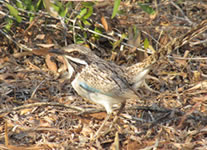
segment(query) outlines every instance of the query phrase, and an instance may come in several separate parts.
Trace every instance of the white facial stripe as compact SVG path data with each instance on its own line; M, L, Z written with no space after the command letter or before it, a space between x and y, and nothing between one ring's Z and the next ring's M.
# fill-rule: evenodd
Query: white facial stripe
M69 78L71 78L74 72L74 69L71 65L67 60L67 58L65 58L65 62L67 63L67 66L69 74Z
M88 65L85 61L77 58L75 58L67 55L64 57L68 58L68 59L73 61L74 62L85 65Z

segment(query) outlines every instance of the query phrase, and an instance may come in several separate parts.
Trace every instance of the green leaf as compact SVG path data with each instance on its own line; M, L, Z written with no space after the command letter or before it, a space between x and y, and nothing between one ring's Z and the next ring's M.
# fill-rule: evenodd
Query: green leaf
M88 21L84 19L81 21L85 24L83 25L89 26L92 24L88 22Z
M78 18L80 19L81 18L87 13L87 8L84 8L84 10L83 8L77 17Z
M56 5L60 5L55 3L57 1L43 0L43 4L47 11L51 16L55 17L55 18L59 16L58 12L59 12L60 9L59 6Z
M59 11L59 15L62 17L66 17L65 16L68 11L68 8L63 9L65 8L61 8L60 13Z
M89 7L87 13L87 14L82 18L87 19L92 15L93 11L93 7Z
M36 5L35 8L36 11L40 10L43 5L43 1L41 0L39 0Z
M93 7L94 3L92 2L84 2L81 4L85 7Z
M6 28L4 30L5 32L9 31L11 27L13 24L13 20L9 18L9 19L6 20L7 24L3 27Z
M151 15L155 14L155 10L153 8L146 4L143 4L139 3L138 5L140 6L142 10Z
M133 25L133 29L134 37L137 37L139 33L139 31L135 25Z
M112 20L115 16L117 14L120 3L121 0L115 0L113 9L112 18L111 16Z
M84 43L84 42L83 38L77 35L76 35L75 39L76 37L76 44L80 44Z
M58 13L60 11L60 7L56 5L51 3L51 6L49 7L51 7Z
M84 38L84 39L88 39L88 35L87 32L83 32Z
M146 50L149 46L149 40L146 38L145 38L144 43L144 47Z
M121 39L116 41L116 42L113 43L113 51L118 45L119 47L120 43L124 40L123 39L127 37L126 34L122 34Z
M9 10L11 15L16 18L17 22L19 22L19 24L22 20L22 19L18 14L18 10L9 4L7 4L7 6Z
M81 21L78 21L78 26L82 29L80 30L84 30L84 28Z
M68 9L72 6L72 2L68 1L70 2L67 2L65 6L64 15L63 14L64 18L67 14L68 12Z
M102 34L102 31L97 27L95 27L94 31L98 33ZM94 36L96 39L99 39L100 37L101 36L95 33Z
M23 9L24 7L22 3L23 2L17 1L16 4L17 7Z

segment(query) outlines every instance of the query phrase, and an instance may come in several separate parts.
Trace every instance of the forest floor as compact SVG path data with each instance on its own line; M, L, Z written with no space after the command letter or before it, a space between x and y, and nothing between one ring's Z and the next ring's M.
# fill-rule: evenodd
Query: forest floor
M109 130L113 117L107 122L102 132L109 131L92 143L91 140L107 115L103 107L81 98L72 87L69 80L64 77L65 67L55 56L48 53L48 49L60 47L76 43L90 47L95 54L108 61L112 61L119 65L129 66L143 60L148 57L155 51L166 45L174 39L183 35L207 18L207 3L203 0L198 1L194 0L162 0L145 3L145 8L140 6L136 1L122 1L119 8L120 12L112 20L113 5L112 1L97 2L92 6L93 12L89 18L85 19L78 16L86 6L79 2L72 2L64 24L45 9L35 14L31 22L27 11L18 10L22 18L21 24L14 21L8 32L3 30L8 23L9 11L4 1L0 2L0 110L0 149L33 149L88 149L92 150L99 149L125 149L130 150L141 149L145 150L154 149L195 149L199 150L207 149L207 37L207 30L188 43L174 51L165 58L158 61L149 74L144 85L138 89L139 99L129 99L124 110L120 115L116 124ZM147 10L154 11L153 13L147 12ZM101 33L96 35L94 31Z

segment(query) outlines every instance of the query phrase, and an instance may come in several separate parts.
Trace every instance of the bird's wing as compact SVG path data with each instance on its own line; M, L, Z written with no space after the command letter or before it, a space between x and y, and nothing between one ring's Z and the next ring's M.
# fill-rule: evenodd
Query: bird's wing
M135 95L133 91L130 89L128 84L121 72L120 68L114 64L111 63L101 62L100 63L101 59L99 62L93 63L86 68L80 75L80 78L85 79L81 81L79 86L88 91L89 92L94 92L103 94L108 96L115 97L123 98L124 99L129 98Z

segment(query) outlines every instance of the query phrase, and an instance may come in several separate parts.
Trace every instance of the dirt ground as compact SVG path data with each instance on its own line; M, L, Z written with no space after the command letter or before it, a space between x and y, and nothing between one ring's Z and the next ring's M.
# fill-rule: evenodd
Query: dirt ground
M3 30L7 23L9 13L4 1L0 2L0 127L0 149L33 149L62 149L88 149L93 150L97 149L130 150L141 149L145 150L166 149L174 150L181 149L193 149L200 150L207 149L207 34L207 30L181 47L175 50L164 58L157 61L146 80L146 84L138 89L139 99L129 99L116 124L110 128L113 117L105 125L102 136L92 144L91 140L106 116L104 108L87 100L82 99L73 89L67 76L65 67L60 58L48 53L48 49L66 46L75 42L90 47L95 54L108 61L112 61L119 65L129 66L145 59L150 56L153 50L158 50L174 39L183 35L207 18L207 2L203 0L174 0L142 1L155 10L154 14L147 13L138 5L136 0L131 1L122 1L119 9L124 11L111 20L113 2L108 1L96 3L93 7L93 13L88 20L90 25L85 25L82 20L77 17L83 7L81 3L77 2L68 11L70 17L65 18L66 29L59 19L51 16L45 9L35 14L33 20L29 21L28 12L19 10L23 19L21 23L14 22L8 33ZM94 35L96 28L101 28L102 33ZM148 47L151 52L147 52L144 47ZM140 49L146 52L141 52Z

